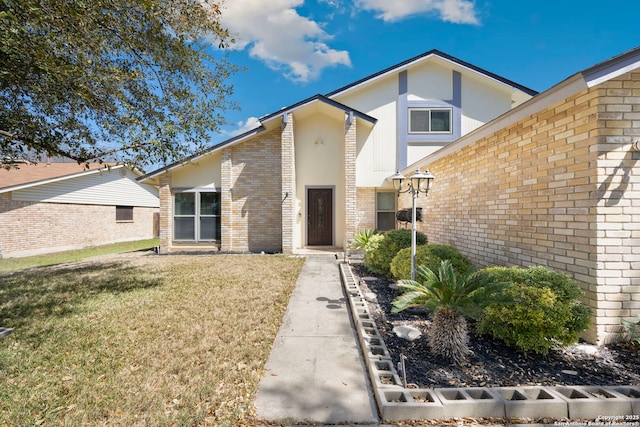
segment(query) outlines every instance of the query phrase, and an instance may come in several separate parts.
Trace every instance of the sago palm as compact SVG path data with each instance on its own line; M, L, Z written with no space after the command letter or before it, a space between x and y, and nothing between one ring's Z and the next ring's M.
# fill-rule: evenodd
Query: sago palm
M495 301L504 285L493 281L491 277L475 275L470 272L457 277L450 260L443 260L440 265L437 274L428 268L420 265L416 270L418 281L401 281L398 286L403 293L394 300L392 312L396 313L411 307L425 307L433 313L431 326L427 333L429 340L429 348L433 354L459 364L464 360L468 353L468 332L466 318L475 319L479 318L484 307Z

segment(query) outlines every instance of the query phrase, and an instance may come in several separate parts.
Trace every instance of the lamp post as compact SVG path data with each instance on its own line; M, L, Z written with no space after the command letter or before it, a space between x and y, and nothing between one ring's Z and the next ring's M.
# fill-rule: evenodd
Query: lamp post
M405 190L402 189L402 185L405 178L402 174L397 171L395 174L390 177L393 183L394 189L398 194L411 192L412 196L412 231L411 254L411 280L415 281L416 277L416 199L421 192L427 195L430 187L431 181L436 178L427 170L423 173L418 168L414 174L410 177Z

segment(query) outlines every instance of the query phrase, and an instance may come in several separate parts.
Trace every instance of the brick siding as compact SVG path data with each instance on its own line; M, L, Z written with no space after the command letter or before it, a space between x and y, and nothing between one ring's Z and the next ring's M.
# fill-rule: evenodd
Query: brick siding
M345 211L344 215L345 221L344 233L345 233L343 241L345 248L349 247L353 241L354 236L358 230L358 211L356 181L356 169L357 121L356 117L347 115L345 122L344 158L345 188Z
M154 238L154 216L159 212L157 208L134 207L133 213L134 217L133 222L116 222L115 206L86 205L16 201L11 200L11 193L2 193L0 197L0 228L2 235L0 242L0 257L21 257L82 248L89 246Z
M623 76L575 95L429 164L429 169L436 177L427 200L421 194L417 205L423 207L423 222L418 224L420 230L427 234L430 242L454 245L480 266L493 265L521 266L542 265L568 274L578 281L585 292L585 301L596 313L593 324L585 338L601 343L615 339L622 318L640 315L640 275L634 273L640 265L640 228L634 215L640 214L640 177L631 170L640 157L630 149L633 137L638 137L640 132L639 82L640 74ZM410 207L410 198L401 197L403 207Z
M376 229L376 189L368 187L366 188L360 186L357 190L357 212L358 210L357 228L356 233L368 229L372 230Z
M282 215L281 233L281 247L284 254L289 255L293 253L293 249L294 230L296 226L296 213L297 203L295 165L294 122L292 113L287 113L286 118L286 123L283 123L280 139L281 149L281 160L280 165L269 165L277 167L280 166L281 179L282 185L280 193L280 197L282 201L281 211Z

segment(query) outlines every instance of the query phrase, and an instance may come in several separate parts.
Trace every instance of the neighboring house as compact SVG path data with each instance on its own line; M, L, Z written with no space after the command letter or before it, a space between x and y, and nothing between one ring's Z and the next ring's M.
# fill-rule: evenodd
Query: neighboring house
M76 163L52 162L43 162L38 164L16 163L17 168L0 169L0 257L20 257L81 248L89 246L153 238L157 233L159 199L157 189L151 186L138 183L137 179L141 174L119 164L93 165L88 169Z
M386 178L398 170L440 149L531 98L536 92L438 51L433 50L325 95L317 95L261 118L259 127L222 143L201 154L158 170L143 177L140 182L160 186L160 249L163 253L190 249L232 252L280 252L290 254L304 248L322 247L347 248L356 232L363 229L395 229L396 195Z
M640 146L640 47L577 73L486 125L466 135L444 148L428 155L401 171L407 175L426 168L435 176L428 198L418 197L424 221L417 226L433 242L454 245L480 266L489 265L525 266L541 265L566 273L579 282L595 315L587 337L591 342L604 343L617 339L622 319L637 321L640 311ZM411 207L411 200L403 195L399 207Z

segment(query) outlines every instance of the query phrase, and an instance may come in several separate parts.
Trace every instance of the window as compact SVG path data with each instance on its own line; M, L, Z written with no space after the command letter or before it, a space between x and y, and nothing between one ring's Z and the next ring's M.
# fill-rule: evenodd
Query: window
M409 133L452 133L451 122L452 109L420 108L409 108Z
M183 192L174 194L174 240L180 241L201 242L219 241L221 235L220 208L220 193L212 192L194 191L196 192Z
M133 207L131 206L116 206L116 222L133 222Z
M396 197L396 192L378 192L376 195L376 227L378 231L386 231L395 229L395 219Z

